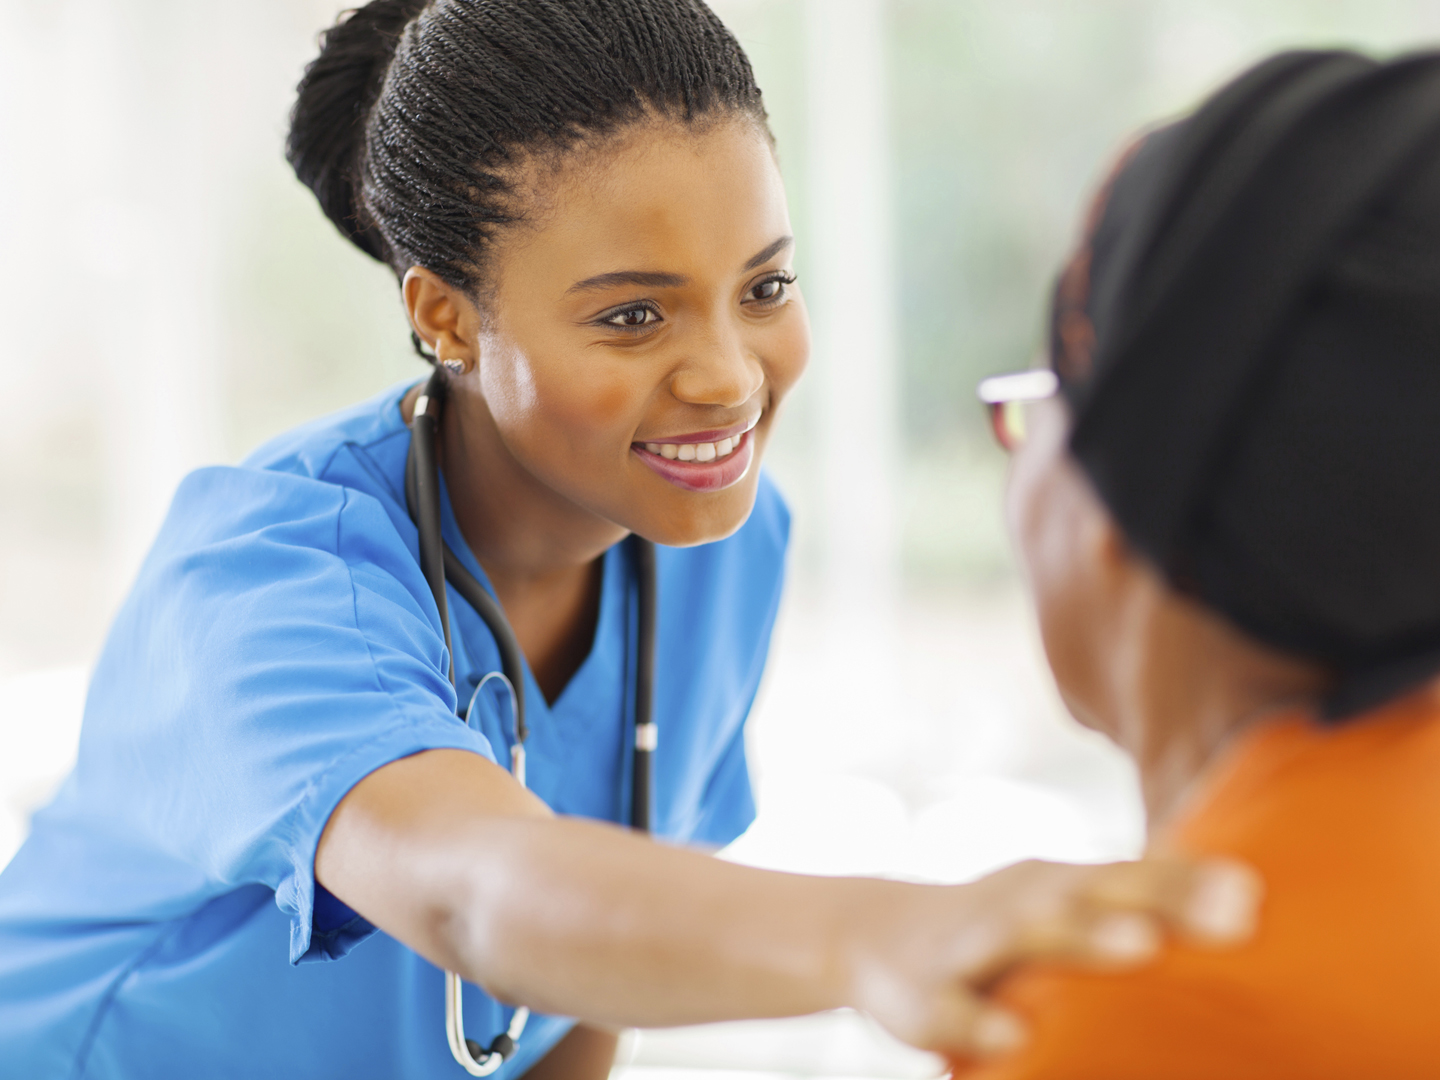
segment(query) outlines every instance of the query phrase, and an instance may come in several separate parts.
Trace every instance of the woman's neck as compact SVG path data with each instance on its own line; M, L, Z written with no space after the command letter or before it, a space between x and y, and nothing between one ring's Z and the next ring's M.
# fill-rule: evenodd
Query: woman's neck
M1163 713L1167 722L1156 725L1148 734L1137 757L1148 824L1152 830L1169 820L1186 801L1207 769L1236 738L1265 718L1299 703L1282 699L1258 700L1243 705L1239 700L1222 701L1217 697L1187 703L1189 707L1171 709Z
M455 518L466 543L487 575L544 695L553 703L588 654L598 620L604 553L627 535L626 531L565 499L525 470L507 450L478 395L456 395L448 400L441 420L439 458ZM409 422L419 390L417 386L402 401L402 415Z
M1118 657L1117 700L1121 741L1138 762L1148 821L1152 829L1170 818L1190 794L1199 778L1233 740L1264 719L1282 712L1314 709L1327 681L1322 667L1279 653L1249 637L1203 606L1168 592L1145 618L1144 631L1131 637L1135 647Z

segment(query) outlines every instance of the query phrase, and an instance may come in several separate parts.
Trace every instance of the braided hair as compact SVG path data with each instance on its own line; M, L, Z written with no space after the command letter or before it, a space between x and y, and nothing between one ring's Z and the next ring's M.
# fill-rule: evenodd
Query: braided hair
M764 129L766 114L749 62L737 41L702 0L376 0L345 14L320 38L320 54L305 70L292 114L286 157L331 220L356 246L402 275L412 266L424 266L452 286L475 293L482 287L486 251L499 228L520 218L513 183L515 166L534 155L560 152L653 116L693 123L730 114L750 117Z

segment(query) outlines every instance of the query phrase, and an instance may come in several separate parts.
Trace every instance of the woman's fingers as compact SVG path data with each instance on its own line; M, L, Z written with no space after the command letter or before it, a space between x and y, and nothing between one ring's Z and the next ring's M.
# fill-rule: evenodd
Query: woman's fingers
M1261 880L1252 869L1235 861L1218 859L1188 862L1170 858L1152 857L1140 861L1095 867L1081 887L1078 898L1084 907L1112 913L1131 912L1149 913L1163 920L1170 929L1192 941L1220 946L1241 943L1254 935L1263 888Z
M982 1060L1003 1056L1017 1051L1023 1047L1028 1039L1028 1032L1024 1024L1014 1013L996 1006L984 1006L979 1011L969 1028L967 1041L968 1055Z
M1018 963L1036 960L1057 960L1110 970L1122 969L1141 965L1153 959L1159 952L1164 937L1162 920L1143 911L1106 911L1084 907L1071 908L1056 915L1025 924L1018 929L1012 948L1002 955L998 955L977 985L985 990Z
M965 985L953 984L928 1000L912 1002L909 1008L893 1010L891 1015L871 1013L875 1019L903 1041L954 1060L985 1060L1013 1053L1024 1046L1028 1038L1028 1032L1022 1020L1013 1013L984 999Z
M1245 866L1226 860L1183 860L1153 856L1136 862L1096 866L1077 866L1037 862L1020 863L967 886L904 891L905 908L866 922L875 933L858 953L856 1003L904 1041L957 1058L987 1058L1011 1052L1026 1041L1023 1021L987 998L996 983L1017 965L1032 961L1056 961L1109 971L1141 966L1158 956L1168 935L1219 946L1243 942L1254 932L1261 893L1259 876Z
M1229 860L1184 861L1172 858L1152 857L1135 862L1083 867L1031 862L1001 872L990 879L990 903L1010 907L1009 933L993 938L994 950L975 965L968 984L983 993L1020 962L1053 960L1110 970L1140 966L1157 956L1168 933L1196 943L1220 946L1242 943L1254 933L1262 890L1259 877L1247 867Z

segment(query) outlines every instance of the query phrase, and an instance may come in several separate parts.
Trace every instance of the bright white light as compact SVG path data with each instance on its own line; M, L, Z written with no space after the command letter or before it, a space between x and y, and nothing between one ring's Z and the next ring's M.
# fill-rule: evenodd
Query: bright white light
M28 832L30 815L52 798L55 790L72 767L76 754L88 676L86 668L72 667L33 673L0 682L0 869L10 860Z

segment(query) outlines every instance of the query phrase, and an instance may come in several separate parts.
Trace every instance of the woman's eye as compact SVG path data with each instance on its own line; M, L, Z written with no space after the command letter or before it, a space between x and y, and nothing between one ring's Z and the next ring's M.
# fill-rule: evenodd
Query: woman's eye
M786 274L765 279L752 287L749 292L749 302L765 305L772 305L783 299L787 287L795 281L794 276Z
M643 327L658 320L658 314L651 309L642 305L617 311L605 318L604 322L608 325L627 329Z

